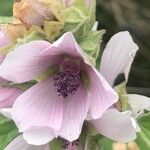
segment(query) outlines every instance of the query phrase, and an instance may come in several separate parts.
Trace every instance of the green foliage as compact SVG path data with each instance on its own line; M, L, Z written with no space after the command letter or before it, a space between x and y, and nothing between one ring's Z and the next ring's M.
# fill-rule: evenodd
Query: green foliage
M62 148L62 144L59 140L55 139L53 140L49 143L50 147L51 150L64 150Z
M102 30L98 31L93 31L89 32L89 33L86 37L80 38L79 37L78 42L83 50L87 53L90 58L91 56L91 61L93 65L99 67L100 62L99 57L100 59L99 55L100 57L100 47L104 33L105 33L105 30Z
M96 134L98 135L88 137L85 145L86 149L87 150L112 150L113 144L115 142L99 134Z
M87 36L88 33L90 32L95 21L95 0L92 0L92 4L88 7L85 5L84 0L75 0L75 1L72 6L66 9L64 13L65 19L65 26L62 32L63 33L67 31L70 31L74 33L77 39Z
M12 16L12 10L13 0L0 0L0 16Z
M5 147L15 138L19 135L18 130L16 126L12 120L6 118L0 114L0 150L4 150Z
M92 31L84 38L80 39L79 44L80 42L80 45L84 51L88 53L90 55L95 57L93 58L97 58L99 54L98 52L97 54L97 50L99 52L100 47L99 47L101 42L102 42L103 33L104 35L105 31L103 30L99 31L93 31L92 33Z
M142 117L139 117L138 122L138 123L141 128L141 132L139 132L136 140L135 140L138 145L138 146L140 149L141 150L146 150L150 149L150 112L146 113L140 116Z

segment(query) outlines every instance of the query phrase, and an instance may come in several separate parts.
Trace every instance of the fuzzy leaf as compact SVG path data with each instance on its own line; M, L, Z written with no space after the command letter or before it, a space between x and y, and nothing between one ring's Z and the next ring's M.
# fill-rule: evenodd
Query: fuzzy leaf
M97 31L89 33L90 34L86 37L79 40L79 43L82 48L84 51L92 56L94 56L96 59L99 53L100 48L100 44L102 41L103 34L106 32L103 30L100 31Z
M64 14L65 18L64 16L65 25L63 30L62 33L69 31L73 32L76 38L77 39L85 37L91 32L93 25L95 21L95 0L92 0L92 2L90 6L89 7L85 4L84 0L75 0L73 4L68 8L65 10Z

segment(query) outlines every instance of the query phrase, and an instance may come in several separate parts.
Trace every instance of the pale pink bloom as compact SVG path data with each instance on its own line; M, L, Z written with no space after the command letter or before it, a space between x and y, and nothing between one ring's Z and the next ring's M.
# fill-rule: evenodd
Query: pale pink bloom
M118 100L118 96L101 75L89 62L86 55L77 43L72 33L68 32L52 44L45 41L33 41L18 47L14 51L9 53L0 67L0 75L4 78L11 81L19 83L35 79L37 77L47 70L53 73L46 78L35 85L18 97L13 106L12 117L23 134L28 143L38 145L46 143L58 135L69 141L75 141L80 135L83 123L87 116L91 119L96 119L102 116L103 113L113 104Z
M127 82L130 69L138 48L137 44L135 44L131 36L128 31L123 31L125 32L120 32L114 35L107 44L102 57L100 69L100 70L101 73L112 87L116 78L120 73L124 73L125 74L126 82Z
M106 47L102 56L100 69L100 73L104 76L110 85L113 86L114 82L116 78L120 73L124 73L126 78L126 82L127 82L128 76L130 69L132 63L137 50L138 50L138 46L134 43L131 36L126 30L125 32L120 32L116 34L111 38ZM132 113L131 111L120 112L116 109L108 109L99 119L92 121L93 126L102 134L111 139L121 142L128 142L133 141L136 137L136 132L140 131L140 129L137 124L135 120L131 117Z
M132 109L134 119L135 118L136 118L143 114L144 112L144 110L146 110L150 111L150 98L142 95L134 94L129 94L125 95L127 96L129 101L128 101Z
M23 136L21 135L17 137L11 142L10 142L4 150L50 150L49 144L44 145L40 146L37 146L31 145L27 143L26 142L23 138Z
M4 47L10 44L11 42L6 36L4 32L0 29L0 48Z
M5 108L12 107L14 102L18 96L22 93L22 90L18 89L19 88L9 87L0 87L0 109L3 108Z
M22 92L23 91L17 88L10 88L1 86L4 85L9 81L4 80L6 79L0 78L0 109L3 108L12 107L13 104L15 100ZM0 30L0 48L1 48L5 47L11 43L11 42L6 36L3 31ZM4 54L0 54L0 64L2 63L5 58L5 55Z
M5 47L11 43L11 42L6 36L4 32L0 29L0 48L1 48ZM5 58L5 54L1 54L1 51L0 54L0 65L2 63ZM4 79L0 77L0 85L6 82L5 81Z
M23 138L23 135L21 135L15 138L15 139L8 144L4 150L51 150L50 145L48 144L46 144L38 146L28 144ZM69 144L66 149L65 147L64 150L77 150L77 146L75 145ZM61 149L63 150L63 148Z

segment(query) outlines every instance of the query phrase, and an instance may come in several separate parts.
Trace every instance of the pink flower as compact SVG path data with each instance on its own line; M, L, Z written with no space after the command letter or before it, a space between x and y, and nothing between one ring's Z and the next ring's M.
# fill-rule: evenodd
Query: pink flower
M50 150L50 148L49 144L44 145L40 146L29 145L28 142L27 144L25 140L24 140L22 135L21 135L17 137L13 140L13 141L9 143L5 149L6 150L23 150L21 149L26 150Z
M133 62L135 54L138 49L138 47L134 42L129 32L125 31L126 32L120 32L116 34L111 38L106 47L102 56L100 69L100 73L104 76L110 85L113 86L114 82L116 78L120 73L124 73L126 78L126 82L127 82L128 76L132 62ZM141 131L136 122L132 116L132 112L130 111L120 112L116 109L111 108L106 111L100 118L92 121L92 125L96 128L98 132L111 139L124 143L132 141L137 138L136 137L136 132L137 132Z
M96 119L102 116L103 113L113 104L118 100L118 96L97 70L92 67L87 58L86 55L77 43L72 33L68 32L52 44L45 41L33 41L18 47L14 51L9 53L0 67L0 75L4 78L11 81L19 83L33 80L44 72L50 72L47 77L29 89L20 96L18 97L13 106L12 117L23 134L28 143L37 145L44 144L48 142L55 137L59 136L69 141L75 141L80 135L83 123L87 116L90 119Z
M18 89L19 88L9 87L0 87L0 109L3 108L12 107L14 102L18 96L22 93L22 90Z
M116 34L111 38L107 45L105 49L102 57L100 71L110 85L113 86L114 82L116 78L120 73L124 73L125 74L126 82L127 82L130 69L135 56L137 51L139 48L136 43L135 44L129 32L128 31L124 31Z
M4 32L0 29L0 48L4 47L11 43L11 42L6 36Z
M1 85L5 85L8 81L4 80L6 79L0 78L0 108L3 108L12 107L13 103L16 99L22 92L21 90L17 88L8 87L4 87ZM10 44L11 42L6 36L3 31L0 30L0 48L4 47ZM0 54L0 64L2 63L5 58L5 55L4 54Z

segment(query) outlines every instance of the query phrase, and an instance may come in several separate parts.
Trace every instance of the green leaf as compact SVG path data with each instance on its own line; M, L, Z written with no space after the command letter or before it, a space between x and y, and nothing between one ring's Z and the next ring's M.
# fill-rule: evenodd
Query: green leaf
M15 124L12 120L6 118L2 115L0 113L0 150L4 150L5 147L14 139L19 135L18 130Z
M135 140L137 144L140 149L141 150L149 150L150 148L150 112L145 114L144 114L139 117L138 120L138 124L141 128L141 133L140 131L137 135L137 139Z
M68 23L76 23L80 22L86 17L81 10L73 7L66 9L64 13L65 18L65 22Z
M86 37L91 31L95 21L95 0L92 0L92 2L90 6L88 8L86 5L84 1L85 0L75 0L73 4L67 9L64 12L65 20L64 18L65 23L64 30L63 28L62 33L69 31L73 32L77 40L78 39L84 37Z
M81 39L79 39L79 43L83 50L88 53L92 55L90 56L95 56L93 57L97 58L97 56L99 54L100 44L102 41L103 34L106 32L103 30L100 31L97 31L89 33L90 34L86 37ZM97 54L97 50L98 52L98 54Z
M103 34L106 32L103 30L99 31L93 31L89 32L89 34L88 35L84 37L78 38L78 42L81 47L89 56L90 58L91 56L91 59L94 65L95 66L97 59L100 53L100 43L101 45Z
M102 150L112 150L113 149L113 145L114 141L105 137L103 137L99 142L100 145L101 143Z
M49 142L50 148L52 150L62 150L62 146L61 142L57 139L52 140L50 143Z
M87 18L81 10L77 8L72 7L67 9L66 9L64 13L65 19L65 25L63 30L62 33L64 33L68 31L70 31L74 33L80 32L79 31L81 28L85 23Z
M92 136L87 137L86 144L86 150L112 150L113 144L115 142L107 138L100 134L96 134L98 135Z

